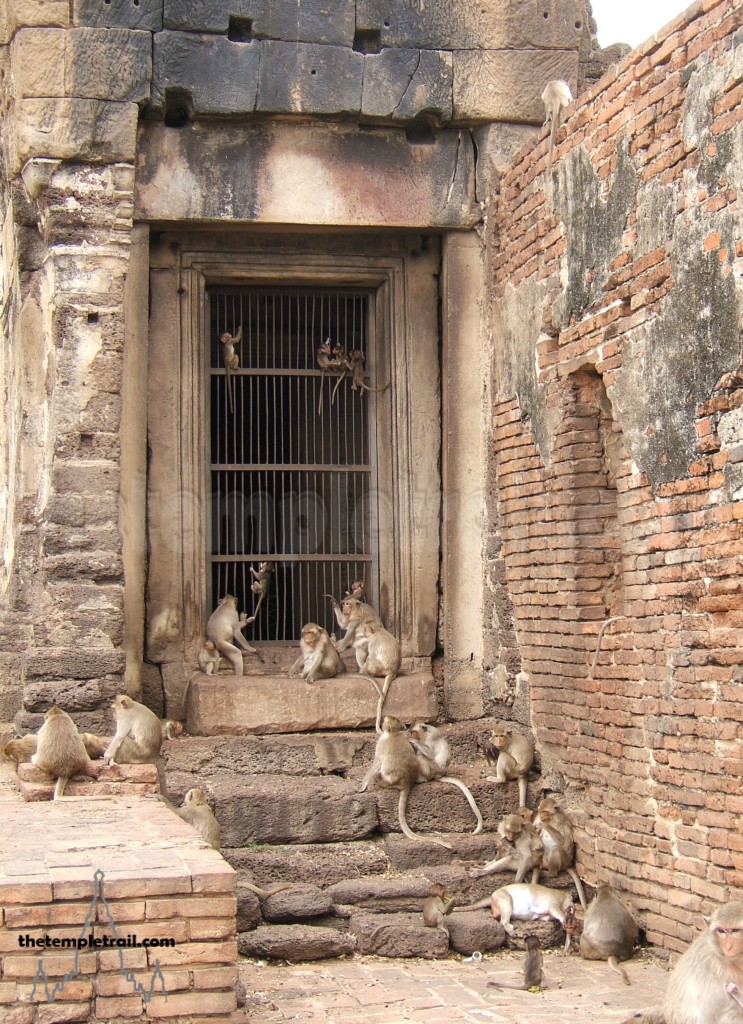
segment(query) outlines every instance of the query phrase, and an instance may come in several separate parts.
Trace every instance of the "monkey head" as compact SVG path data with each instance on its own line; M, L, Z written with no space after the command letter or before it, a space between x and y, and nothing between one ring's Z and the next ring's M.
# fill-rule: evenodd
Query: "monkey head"
M207 803L206 795L204 791L201 787L195 787L187 791L184 798L184 803L198 805L202 805Z
M514 812L521 819L524 824L529 824L533 821L534 815L534 811L529 808L524 806L518 809L518 811Z
M313 622L309 622L304 625L302 629L302 639L304 643L313 647L318 643L322 636L326 631L317 624Z
M219 603L219 607L230 605L233 609L237 610L237 598L232 595L227 594L222 597Z
M513 843L523 829L524 824L523 820L519 814L514 813L506 816L503 821L504 835L508 842Z
M444 898L446 893L445 887L440 883L434 883L429 886L428 895L430 896Z
M383 718L382 725L382 731L386 733L399 733L403 731L403 726L401 721L396 717L387 715Z
M560 810L560 805L558 800L552 796L546 796L540 803L538 809L538 814L540 819L543 823L548 824L556 813Z
M368 638L375 635L378 631L378 627L372 622L367 621L361 625L360 631L362 635Z
M494 747L500 751L506 748L513 734L511 730L505 726L501 725L492 730L490 739Z
M203 649L210 653L212 653L216 650L216 646L213 640L206 640L203 645Z
M743 902L731 902L717 909L710 918L705 920L720 954L726 961L734 961L743 955Z

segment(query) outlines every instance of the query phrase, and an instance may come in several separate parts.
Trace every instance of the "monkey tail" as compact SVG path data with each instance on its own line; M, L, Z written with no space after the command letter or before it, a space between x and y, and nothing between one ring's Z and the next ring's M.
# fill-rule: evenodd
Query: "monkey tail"
M475 815L477 820L477 826L472 834L478 834L482 832L484 827L483 817L473 795L467 786L462 781L455 777L447 776L442 776L439 781L447 783L456 787L462 792Z
M68 780L68 776L61 776L57 778L57 779L53 796L54 800L58 799L62 797Z
M580 879L575 868L570 866L567 870L575 885L582 908L585 910L587 906L584 890Z
M547 197L550 208L554 207L554 195L552 174L554 141L557 124L557 118L554 112L550 118L550 130L548 146L547 171Z
M401 789L398 804L398 817L401 830L404 835L409 839L414 841L429 842L434 843L450 850L453 849L451 845L445 841L435 837L418 835L411 830L408 825L405 816L405 812L409 793L409 789Z
M630 986L631 982L624 968L620 965L615 956L609 956L607 960L608 965L613 971L621 976L625 985Z
M382 387L372 387L361 381L361 388L366 391L376 393L384 392L390 387L391 381L388 381L387 384Z
M457 912L465 912L488 908L491 908L491 897L488 897L473 904L457 907Z
M377 709L376 726L377 732L381 732L381 723L385 700L391 683L397 677L397 671L395 671L388 673L384 680L383 687L380 696Z

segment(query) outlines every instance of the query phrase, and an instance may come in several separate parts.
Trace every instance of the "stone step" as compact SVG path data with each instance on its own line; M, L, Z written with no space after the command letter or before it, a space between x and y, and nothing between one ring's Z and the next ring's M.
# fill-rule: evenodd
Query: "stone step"
M343 675L309 684L299 678L289 678L284 675L247 675L240 677L226 673L210 676L197 672L191 678L188 690L186 719L187 731L194 736L262 734L320 731L331 729L360 729L374 727L379 697L370 680L358 675ZM385 704L385 712L408 722L420 719L428 722L435 721L438 713L435 683L430 673L416 672L396 677L391 685Z
M90 778L81 776L70 779L66 784L62 800L71 797L144 795L159 793L160 789L156 767L151 764L115 764L105 765L102 760L92 761L89 767ZM57 781L30 763L22 763L17 766L18 788L27 802L52 800Z

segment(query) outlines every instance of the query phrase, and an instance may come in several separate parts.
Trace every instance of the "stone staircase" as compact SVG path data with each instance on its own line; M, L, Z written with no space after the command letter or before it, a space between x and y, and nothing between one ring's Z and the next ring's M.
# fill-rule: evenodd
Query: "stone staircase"
M387 956L445 957L451 948L463 953L490 950L512 941L486 910L448 916L450 936L422 924L421 907L431 882L441 882L461 906L484 897L513 877L468 878L468 869L496 855L496 829L503 816L518 807L517 786L487 783L478 745L495 725L491 719L445 726L454 756L450 772L468 784L484 816L485 833L472 836L476 821L461 792L442 781L416 786L409 797L407 819L414 832L439 834L452 845L451 851L429 842L412 842L400 834L397 816L398 791L373 788L362 794L359 784L372 759L375 743L376 693L367 679L349 674L311 684L286 676L286 664L265 665L270 674L194 676L189 686L187 736L164 744L168 789L174 799L196 784L206 789L222 829L222 853L238 872L239 949L244 955L299 960L345 955L355 950ZM406 721L437 721L437 693L431 673L421 666L406 666L408 671L393 682L384 710ZM563 940L561 929L549 921L535 929L546 946ZM245 883L268 889L282 882L292 887L260 900ZM568 888L571 880L566 876L548 884ZM517 935L524 928L533 933L536 925L516 926ZM530 803L533 807L540 795L535 785Z

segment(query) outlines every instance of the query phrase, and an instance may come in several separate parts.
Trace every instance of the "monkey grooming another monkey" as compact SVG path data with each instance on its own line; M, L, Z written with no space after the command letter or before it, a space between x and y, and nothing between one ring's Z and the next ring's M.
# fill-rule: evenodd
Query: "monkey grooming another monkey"
M401 664L401 650L399 642L390 632L370 621L366 621L361 624L354 637L354 647L360 674L364 675L371 680L379 695L376 717L376 727L378 733L381 729L382 713L387 694L392 681L397 677ZM377 676L385 678L381 691L373 679Z
M314 683L317 678L333 678L337 673L341 664L341 659L326 630L314 622L309 622L303 626L300 644L301 652L291 668L291 674L295 674L301 670L301 676L309 683Z
M680 958L670 975L663 1006L666 1024L743 1024L743 1007L740 1002L743 988L743 902L735 901L719 907L710 918L704 918L705 929Z
M451 752L449 744L443 733L434 726L418 721L408 731L408 737L417 755L420 767L419 782L437 780L454 786L462 792L476 816L477 824L473 834L482 832L484 825L482 815L473 795L464 782L455 776L447 775L446 771L451 759Z
M365 775L360 788L363 793L375 777L382 786L398 789L400 793L398 804L398 817L401 830L408 839L425 842L431 842L451 850L450 844L436 837L425 837L412 832L406 821L405 812L410 791L419 778L419 762L413 747L402 730L402 725L398 719L387 715L382 722L382 730L377 740L373 762Z
M542 93L541 97L545 107L546 115L544 124L550 123L550 131L548 147L547 176L547 194L550 207L553 201L553 189L552 174L554 141L555 135L561 119L563 109L569 105L573 98L568 83L560 79L548 81Z
M215 675L219 672L220 656L213 640L206 640L202 646L197 657L199 668L201 672L207 675Z
M454 896L447 900L444 886L439 883L434 883L430 887L422 908L423 917L425 926L439 929L445 932L448 938L449 933L444 922L445 916L453 911Z
M523 962L524 984L520 986L503 984L493 981L488 981L488 986L500 989L506 989L537 992L541 991L543 980L543 958L538 937L534 935L530 935L525 938L526 953Z
M126 695L120 693L111 704L116 716L116 732L103 756L106 763L158 763L162 740L162 730L160 720L150 709Z
M639 932L637 924L631 914L623 905L610 885L604 884L599 887L586 913L580 940L580 955L586 960L606 960L611 968L622 977L626 986L631 984L629 977L619 963L632 957Z
M372 606L353 597L346 597L340 605L331 595L323 595L330 599L333 605L334 612L339 628L346 631L344 635L336 645L337 651L341 653L351 647L355 638L357 631L363 623L370 622L378 626L383 627L381 620Z
M207 622L206 632L208 639L214 642L218 651L225 656L232 666L235 674L239 676L243 676L243 663L241 649L247 653L256 654L256 650L247 643L241 632L242 627L248 623L248 619L237 614L237 598L231 595L225 595Z
M331 351L331 339L327 338L316 350L316 361L321 370L321 377L318 404L318 415L322 414L324 380L326 372L338 370L344 368L344 357L342 349L338 353L338 347L334 350L335 354Z
M489 897L473 904L457 908L458 912L469 911L490 907L493 918L500 921L507 933L512 936L516 933L509 921L514 920L532 921L542 917L551 917L564 926L566 910L573 905L572 896L568 893L550 889L539 884L513 883L495 890Z
M172 740L183 735L184 733L184 728L183 723L172 719L166 719L161 722L161 731L163 741L168 740Z
M2 749L3 757L8 761L14 762L17 765L23 763L30 763L37 748L37 734L28 734L21 737L15 737L7 742Z
M520 883L531 872L531 883L537 883L544 850L544 846L541 839L533 827L518 814L509 814L503 820L499 828L506 842L506 849L496 858L486 863L483 868L471 870L467 875L473 879L504 871L515 871L515 882Z
M73 720L66 712L53 705L45 714L45 719L37 734L37 748L31 759L31 763L57 780L53 799L58 799L63 795L68 779L77 774L89 774L90 760L81 737Z
M558 798L550 794L539 803L537 818L534 825L544 845L544 855L541 867L552 877L560 871L565 870L571 877L576 887L581 906L585 909L587 905L581 881L573 865L575 849L572 825L562 809Z
M241 324L234 337L228 332L223 332L220 336L220 342L222 349L222 357L226 373L226 386L230 412L234 413L234 383L231 376L232 371L238 369L239 365L239 357L235 351L235 346L241 342L242 338L242 326Z
M503 783L517 778L519 790L519 803L522 807L526 805L527 777L534 761L534 747L530 738L515 732L505 725L501 723L492 730L489 745L484 745L486 756L489 760L496 757L496 775L486 777L489 782Z
M359 396L363 397L364 391L376 393L386 391L390 386L391 381L382 387L372 387L366 384L364 379L365 357L364 353L357 349L350 351L346 360L346 365L351 373L352 377L352 390L359 392Z

